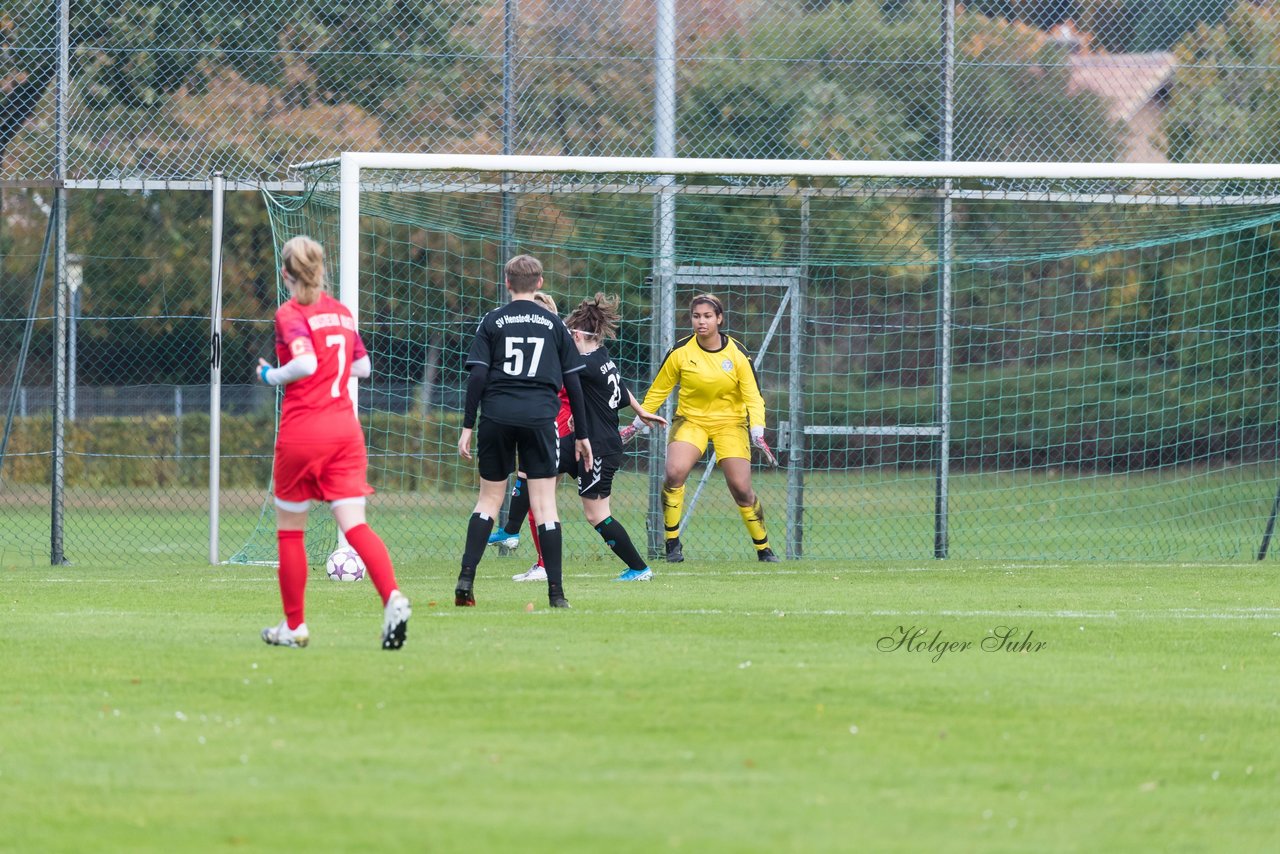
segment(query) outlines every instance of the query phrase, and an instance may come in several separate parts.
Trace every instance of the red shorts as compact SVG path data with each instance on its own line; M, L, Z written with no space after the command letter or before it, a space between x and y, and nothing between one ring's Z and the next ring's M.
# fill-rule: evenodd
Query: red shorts
M348 439L335 442L282 443L276 445L273 468L274 496L280 500L293 502L311 499L327 501L365 496L375 492L367 483L367 452L362 439Z

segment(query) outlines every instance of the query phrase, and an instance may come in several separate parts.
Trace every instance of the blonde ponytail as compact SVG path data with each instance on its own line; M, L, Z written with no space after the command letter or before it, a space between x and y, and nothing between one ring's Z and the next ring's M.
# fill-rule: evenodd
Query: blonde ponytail
M292 277L295 287L294 297L302 306L314 303L325 289L324 251L320 244L310 237L299 235L286 242L282 248L281 257L286 276Z

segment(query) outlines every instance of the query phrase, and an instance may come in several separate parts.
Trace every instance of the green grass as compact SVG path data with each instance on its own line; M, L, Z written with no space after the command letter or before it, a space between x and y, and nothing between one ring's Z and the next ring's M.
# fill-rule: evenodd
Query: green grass
M416 608L407 646L396 654L376 648L380 609L367 582L340 586L313 572L307 614L313 642L305 651L267 648L257 631L279 618L273 569L101 565L0 571L0 641L4 712L0 731L0 851L408 850L527 851L1001 851L1278 850L1274 805L1280 777L1280 616L1274 567L805 562L766 570L750 563L687 563L647 584L614 585L610 564L570 567L571 613L550 613L541 589L505 581L525 560L490 558L482 566L477 609L451 606L452 561L404 564L399 575ZM913 625L976 645L1001 625L1046 644L1037 652L953 651L934 662L930 652L878 651L878 640Z
M1275 495L1278 474L1274 463L1211 468L1188 466L1148 472L1097 474L1063 471L953 473L949 479L950 555L953 559L1045 561L1248 561L1256 554ZM935 482L930 472L872 468L846 472L810 472L804 480L803 556L823 560L923 560L933 557ZM208 554L208 495L198 490L74 488L68 491L64 539L66 556L75 564L134 561L198 562ZM461 550L462 524L475 502L473 489L378 493L370 502L370 517L399 560L428 561L452 557ZM47 492L30 486L0 496L0 564L47 565L51 525ZM708 560L735 560L750 556L750 544L719 472L709 477L683 538L691 553ZM255 555L273 560L276 540L269 525L254 533L264 506L265 491L241 489L224 493L220 516L220 555L226 560L249 542ZM646 475L628 471L617 480L611 508L636 539L642 541L649 501ZM578 560L597 561L602 550L598 536L585 523L570 487L561 486L559 501L565 528L565 553ZM765 505L773 546L781 553L786 540L786 474L758 470L752 480ZM699 469L686 487L686 508L702 475Z

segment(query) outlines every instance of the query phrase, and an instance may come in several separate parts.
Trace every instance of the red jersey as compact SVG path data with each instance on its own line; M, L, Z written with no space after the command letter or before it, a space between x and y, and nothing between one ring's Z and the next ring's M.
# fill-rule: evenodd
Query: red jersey
M348 389L351 363L367 355L350 310L330 295L322 293L314 303L302 306L293 298L281 305L275 315L275 345L278 364L286 364L296 356L311 353L316 355L318 365L316 373L285 385L277 442L336 441L355 437L363 441L363 435Z
M572 414L566 390L562 386L558 392L560 406L556 418L557 436L562 437L570 435L574 433L572 425Z

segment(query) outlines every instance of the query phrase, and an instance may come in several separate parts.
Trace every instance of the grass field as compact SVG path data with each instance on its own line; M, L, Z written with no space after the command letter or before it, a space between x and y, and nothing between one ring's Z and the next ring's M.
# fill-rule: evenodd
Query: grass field
M406 648L394 654L376 648L380 610L368 582L336 585L313 570L308 617L313 643L305 650L267 648L257 631L278 619L273 569L102 565L0 571L3 716L0 722L0 851L412 850L523 851L1225 851L1280 850L1275 804L1280 781L1280 606L1273 566L806 562L765 569L751 563L686 563L645 584L615 585L607 563L570 569L571 612L549 612L541 589L506 581L524 560L489 558L481 568L477 609L452 607L452 561L404 564L400 581L416 607ZM1018 651L981 649L997 640L1010 628Z
M1149 472L1101 474L1061 471L953 473L949 480L950 558L967 560L1224 562L1250 560L1257 551L1275 495L1278 473L1274 463L1212 468L1189 466ZM934 554L935 479L931 472L870 469L845 472L809 472L804 480L803 556L823 560L925 560ZM66 496L64 543L66 557L77 565L137 561L200 562L208 553L208 495L202 490L75 487ZM451 558L461 550L462 527L475 502L473 489L437 490L418 492L382 491L370 501L370 518L400 560L425 561ZM47 486L6 484L0 495L0 565L44 566L49 560L50 516ZM710 476L683 537L690 555L716 561L748 558L751 548L719 472ZM248 543L254 556L274 560L275 540L270 521L255 533L266 499L266 488L223 491L220 512L220 555L226 560ZM579 561L597 561L603 551L598 536L584 522L571 489L562 485L559 501L565 527L565 554ZM628 471L615 485L612 510L641 541L649 503L647 475ZM752 479L764 503L775 550L782 554L786 540L786 473L757 471ZM701 471L686 489L688 507Z

